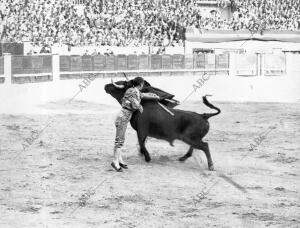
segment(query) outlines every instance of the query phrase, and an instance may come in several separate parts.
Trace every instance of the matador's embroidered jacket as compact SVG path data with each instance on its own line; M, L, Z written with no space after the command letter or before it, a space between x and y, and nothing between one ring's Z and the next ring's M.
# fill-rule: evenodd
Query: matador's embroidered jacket
M122 100L121 106L126 109L129 110L133 111L138 110L141 108L140 101L141 103L141 99L154 99L158 96L156 94L150 93L141 93L138 89L133 87L134 88L131 88L127 89Z

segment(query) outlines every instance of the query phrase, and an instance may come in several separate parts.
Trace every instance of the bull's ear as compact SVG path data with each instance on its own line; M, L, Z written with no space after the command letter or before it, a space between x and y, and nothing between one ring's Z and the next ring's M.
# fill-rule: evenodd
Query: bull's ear
M125 81L124 85L125 85L126 88L134 87L133 86L132 80L128 80L130 81Z

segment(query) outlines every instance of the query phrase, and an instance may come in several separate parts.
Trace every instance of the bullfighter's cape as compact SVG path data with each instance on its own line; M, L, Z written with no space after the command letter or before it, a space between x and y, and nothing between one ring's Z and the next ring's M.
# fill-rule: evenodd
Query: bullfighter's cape
M144 82L144 86L142 90L140 91L145 93L149 92L153 93L159 96L160 97L160 101L159 102L164 105L168 107L172 108L178 105L179 105L179 101L178 101L174 99L174 95L157 88L152 86L145 80ZM129 82L130 84L130 81Z

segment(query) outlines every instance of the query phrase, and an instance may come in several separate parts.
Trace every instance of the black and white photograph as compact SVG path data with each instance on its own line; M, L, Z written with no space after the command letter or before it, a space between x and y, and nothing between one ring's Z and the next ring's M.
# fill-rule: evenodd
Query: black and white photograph
M300 0L0 0L0 228L296 228L300 228Z

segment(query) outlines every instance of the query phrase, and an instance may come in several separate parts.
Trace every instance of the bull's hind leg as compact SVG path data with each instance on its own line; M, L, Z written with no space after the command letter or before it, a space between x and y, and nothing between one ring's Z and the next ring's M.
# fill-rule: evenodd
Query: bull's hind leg
M195 148L202 150L203 150L206 156L208 165L208 169L212 171L213 169L214 171L214 168L210 152L209 147L207 142L200 141L200 143L197 143L195 146Z
M206 156L208 165L208 169L212 171L214 168L211 156L209 149L208 143L206 142L201 141L194 139L193 139L190 137L186 137L183 141L185 142L195 149L203 150Z
M145 146L145 143L147 136L143 134L140 132L138 132L138 140L140 148L140 153L144 155L145 156L145 160L146 162L150 162L151 160L151 158L148 151L147 150Z
M184 161L190 157L191 157L193 152L193 148L191 145L187 153L183 156L179 158L179 161Z

